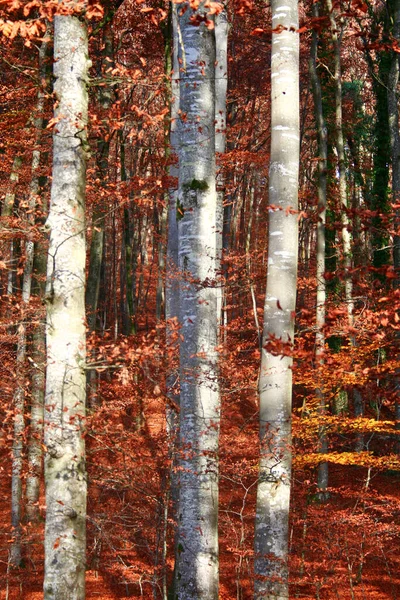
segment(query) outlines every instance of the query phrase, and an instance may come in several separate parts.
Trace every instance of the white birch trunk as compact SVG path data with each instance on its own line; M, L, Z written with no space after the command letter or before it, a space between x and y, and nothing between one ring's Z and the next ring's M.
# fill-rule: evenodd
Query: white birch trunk
M86 26L79 18L72 16L56 16L54 20L54 89L56 97L55 114L56 122L53 139L53 164L50 212L47 223L50 233L46 294L47 314L47 368L45 410L45 474L46 496L45 561L44 600L83 600L85 593L86 495L85 448L84 439L85 401L85 310L84 303L85 281L85 204L86 136L88 97L86 87L89 66Z
M183 340L180 345L180 484L176 584L176 597L180 600L216 600L218 596L218 449L220 406L218 373L219 283L217 279L220 263L220 247L218 221L219 210L217 205L215 155L215 31L206 27L204 23L193 26L189 17L206 15L207 9L201 4L196 12L189 8L179 18L178 28L180 69L179 182L177 213L179 234L178 255L182 279L180 289L180 317Z
M272 0L272 15L271 94L271 155L270 159L268 261L266 296L264 311L263 344L259 384L260 406L260 459L257 497L255 543L255 599L281 600L289 598L288 583L288 526L290 495L291 463L291 437L292 357L283 355L282 350L271 353L269 345L275 337L289 352L293 346L297 275L298 231L299 110L299 55L298 6L296 0Z

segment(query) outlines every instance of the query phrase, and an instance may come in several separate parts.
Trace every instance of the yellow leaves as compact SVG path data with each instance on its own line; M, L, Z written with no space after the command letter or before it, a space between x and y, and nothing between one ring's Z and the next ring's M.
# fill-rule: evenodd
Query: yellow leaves
M0 24L0 30L3 35L8 38L11 39L15 38L18 33L20 27L20 23L19 21L13 22L8 20L6 21L1 21Z
M366 451L364 452L346 452L314 453L310 453L294 457L294 464L298 467L314 467L323 462L328 462L332 464L336 464L352 466L360 466L370 468L374 468L378 470L385 470L389 469L396 470L400 470L400 458L396 455L391 455L378 457L374 456L372 452Z
M300 439L311 439L319 429L323 427L328 432L334 432L339 433L352 432L387 433L391 434L395 433L395 425L393 421L386 420L378 421L372 418L363 418L361 417L356 419L346 418L342 416L320 415L315 412L306 418L301 419L293 417L293 437Z

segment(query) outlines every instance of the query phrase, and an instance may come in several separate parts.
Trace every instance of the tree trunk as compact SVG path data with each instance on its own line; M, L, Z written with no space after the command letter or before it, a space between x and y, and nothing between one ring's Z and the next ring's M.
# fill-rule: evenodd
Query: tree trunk
M316 317L316 361L318 372L318 381L316 389L316 395L319 401L319 410L322 417L326 411L325 395L323 391L321 378L324 361L325 333L326 284L325 279L325 233L327 189L327 167L328 151L327 128L324 116L323 109L320 78L317 69L318 34L315 28L312 33L311 54L309 64L313 95L315 116L317 128L318 148L318 209L317 232L317 263L316 276L317 280ZM317 485L320 491L320 497L323 501L327 497L328 477L328 462L321 462L318 467ZM319 433L320 453L326 453L328 449L328 442L324 427L322 426ZM317 1L313 5L313 17L318 18L320 13Z
M217 239L222 246L217 250L222 257L224 215L225 179L221 164L221 158L226 149L226 105L228 78L228 59L227 48L229 27L226 8L222 3L222 8L221 12L215 16L216 57L215 76L215 150L217 154L217 169L216 182L218 199L217 204L219 212L217 215L217 229L221 232ZM222 312L223 296L221 292L220 297L220 303L218 310L219 318L223 318Z
M22 164L22 158L17 155L14 159L10 176L10 186L5 196L1 212L2 221L7 220L13 215L16 191L19 180L19 175ZM4 251L3 256L7 265L7 280L6 289L8 295L12 295L14 290L15 267L14 250L14 241L7 241L8 249ZM8 223L5 224L9 227Z
M26 311L31 295L31 289L34 253L34 244L31 234L25 242L25 261L22 290L22 297L17 339L16 379L17 386L14 395L14 433L12 455L12 497L11 518L14 536L14 540L11 546L10 555L10 563L15 566L20 565L22 559L21 546L22 479L23 454L25 423L24 417L25 407L26 350L27 346L27 325L28 317ZM27 223L28 228L35 225L35 213L37 197L39 186L38 170L40 163L40 150L35 147L32 157L32 176L30 188L30 195L28 204ZM46 90L39 88L37 107L37 116L34 122L36 130L36 145L39 144L43 123L43 113ZM45 61L48 43L48 27L39 51L39 71L41 78L40 85L43 85L46 79L46 66ZM30 505L31 493L27 488L27 500ZM38 502L38 493L34 501Z
M388 86L388 105L389 121L390 141L392 157L392 201L396 205L394 217L394 227L395 233L393 241L393 264L395 273L394 286L397 290L400 285L400 209L398 208L400 204L400 142L399 129L398 96L397 90L399 79L399 60L398 53L394 51L392 57L392 61L389 75ZM393 25L393 36L398 43L400 40L400 0L393 0L392 11ZM400 430L400 399L395 402L395 415L396 429ZM400 373L397 369L395 383L398 397L400 389ZM400 442L396 442L396 452L400 454Z
M85 362L86 358L85 337L85 184L87 143L86 138L88 99L86 88L89 68L87 31L84 22L75 16L56 16L54 20L54 90L57 101L55 112L56 122L53 139L53 165L50 213L46 224L50 232L46 292L47 318L47 367L45 413L45 473L46 495L45 562L44 600L83 600L85 596L86 494L85 444L84 439L85 405Z
M179 167L179 187L177 203L179 270L183 279L180 285L180 315L182 340L180 346L180 483L176 591L178 600L218 599L219 575L218 546L218 454L220 403L218 372L219 287L220 249L219 209L217 205L215 154L215 30L207 28L204 23L194 26L189 19L201 17L206 11L202 4L196 12L191 9L180 15L178 25L180 77Z
M345 273L345 295L349 325L352 326L354 318L353 315L354 310L352 277L350 272L352 264L351 255L351 234L349 228L349 221L347 213L348 206L347 193L345 155L343 129L342 100L341 50L341 41L342 33L337 25L333 7L331 0L326 0L326 5L328 10L330 23L332 40L334 49L334 71L335 93L335 124L336 136L335 143L338 161L339 183L339 191L342 227L342 236L343 262Z
M104 247L104 236L106 212L106 204L105 199L101 197L93 208L92 221L92 233L89 257L89 265L85 296L88 330L92 332L96 331L97 310L98 306ZM108 113L113 102L115 92L109 84L99 87L99 102L101 106L104 123L101 134L99 138L96 159L96 163L98 174L102 187L106 189L109 181L109 167L110 131L108 118ZM102 74L105 78L108 72L114 65L114 45L112 25L112 17L114 13L107 5L108 11L107 20L104 26L102 40L102 59L101 66ZM92 411L99 405L98 391L98 374L95 369L88 369L87 376L88 405ZM92 350L89 362L96 362L95 350Z
M298 216L299 128L299 55L298 6L296 0L291 0L282 7L280 2L273 0L271 7L273 28L271 62L271 155L270 160L268 258L267 281L264 315L263 343L259 384L260 408L260 458L257 496L255 542L255 599L285 599L289 598L288 585L288 526L290 495L291 463L291 446L292 352L294 333L294 316L296 297L298 242Z

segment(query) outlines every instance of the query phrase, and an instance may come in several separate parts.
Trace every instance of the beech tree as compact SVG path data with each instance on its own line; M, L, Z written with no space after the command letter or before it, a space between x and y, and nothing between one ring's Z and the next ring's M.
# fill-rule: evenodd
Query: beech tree
M271 148L269 178L268 262L260 375L259 381L260 423L260 457L256 515L255 542L255 600L289 598L288 583L288 529L291 471L292 351L294 339L294 316L296 303L298 238L299 111L299 55L298 6L296 0L291 0L284 5L278 0L273 0L271 5L273 30L271 60Z
M328 151L327 128L323 107L321 84L317 67L318 45L318 32L313 29L309 65L310 76L312 88L318 143L318 196L317 229L317 247L316 252L317 256L316 281L317 290L316 295L316 358L318 365L322 368L324 360L325 334L324 330L326 322L325 318L326 308L325 255L325 236L327 193L327 165ZM328 485L328 463L324 462L318 466L318 487L321 491L321 500L326 496L326 489ZM320 376L316 390L321 414L325 414L326 406L325 395L323 391L323 383ZM326 432L321 427L320 434L320 452L328 452ZM314 18L319 18L319 2L313 2L313 14Z
M85 425L85 304L85 180L87 153L86 131L88 106L87 81L90 64L88 56L88 39L84 21L74 15L57 15L54 20L54 90L56 101L54 113L53 162L50 212L46 225L50 232L46 293L47 315L47 361L44 427L46 507L44 596L46 600L83 600L85 596L86 494L86 479L84 429Z
M218 598L218 449L220 406L220 396L218 376L218 341L220 284L218 280L221 247L219 222L222 209L217 206L215 148L215 68L216 54L215 29L205 6L201 4L197 10L190 9L178 12L180 83L180 98L177 146L179 161L179 185L176 209L178 224L178 262L181 275L179 305L182 340L180 345L180 482L176 579L176 593L179 600Z
M269 26L271 7L265 3L170 3L171 15L158 2L103 1L101 10L94 0L81 15L51 1L42 3L5 2L0 7L0 32L9 32L1 51L0 236L0 353L2 368L0 403L0 477L8 513L14 496L13 524L4 518L0 532L10 551L8 563L0 560L0 590L32 600L42 571L42 521L47 503L45 597L77 600L84 595L84 569L88 572L88 597L125 595L159 599L282 598L296 597L396 596L397 549L400 530L393 516L398 508L395 408L398 379L399 290L396 277L397 177L398 0L383 5L352 3L344 14L337 3L329 15L326 2L301 5L302 23L299 32L295 4L273 2L273 26ZM40 86L36 48L51 46L44 25L56 9L64 14L56 17L55 94ZM43 219L47 212L50 143L54 131L54 160L47 292L41 264L47 257ZM42 314L46 292L48 357L43 359ZM84 372L89 376L92 404L85 421ZM350 397L339 416L329 411L339 394ZM220 261L222 196L226 205L224 253ZM298 111L298 37L301 32L301 103ZM46 462L46 500L39 481L42 452ZM85 19L94 63L88 79ZM354 389L362 392L364 415L356 413ZM83 436L86 441L89 503L85 514L86 481ZM42 402L43 364L48 370L46 401ZM299 250L298 296L295 304L297 246ZM85 324L90 337L88 358L85 354ZM92 156L86 155L86 119ZM85 89L87 78L91 102L87 113ZM221 276L227 291L221 310ZM82 309L86 273L86 322ZM344 254L342 232L351 234ZM221 338L217 335L221 311L224 317ZM388 108L395 147L390 146ZM340 181L337 146L342 146ZM88 231L86 262L83 232ZM257 426L259 385L260 435ZM272 103L270 71L272 33ZM42 440L43 404L46 433ZM341 119L342 141L336 138ZM56 115L48 115L54 99ZM260 327L265 302L264 332Z

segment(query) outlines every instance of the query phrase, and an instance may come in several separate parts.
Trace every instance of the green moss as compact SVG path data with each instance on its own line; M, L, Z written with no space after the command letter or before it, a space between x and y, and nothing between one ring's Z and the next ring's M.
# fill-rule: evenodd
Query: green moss
M208 183L204 180L198 180L194 178L192 181L187 183L183 184L183 190L186 192L190 190L199 191L205 191L209 189Z

